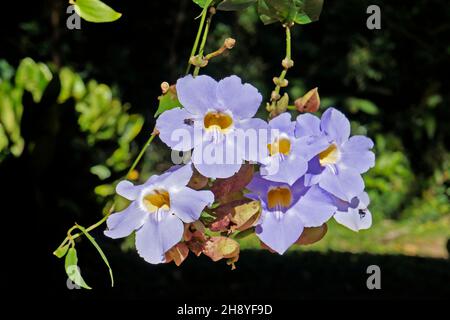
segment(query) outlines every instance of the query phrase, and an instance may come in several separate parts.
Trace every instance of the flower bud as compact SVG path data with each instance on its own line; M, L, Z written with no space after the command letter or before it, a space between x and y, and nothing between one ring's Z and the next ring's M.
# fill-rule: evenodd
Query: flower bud
M282 60L282 64L283 68L288 69L293 67L294 65L294 61L292 59L288 59L286 58Z
M236 40L232 38L226 38L224 42L224 46L228 49L232 49L235 45L236 44Z
M301 112L315 112L319 109L320 105L320 97L318 92L318 88L317 87L313 89L312 89L306 93L303 97L299 98L294 102L295 104L296 109Z
M168 89L169 91L170 85L168 82L162 82L161 85L161 89L163 94L167 93Z
M272 91L271 95L271 99L272 101L276 101L280 99L280 97L279 93L275 92L277 91Z

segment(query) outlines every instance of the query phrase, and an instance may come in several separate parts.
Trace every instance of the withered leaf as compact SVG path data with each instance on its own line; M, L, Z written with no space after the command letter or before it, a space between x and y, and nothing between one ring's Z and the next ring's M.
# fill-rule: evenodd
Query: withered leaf
M299 238L296 242L296 244L301 245L309 245L315 243L319 241L324 237L327 232L327 226L328 225L324 224L322 226L318 227L314 227L304 228L303 232Z
M260 201L252 201L247 203L235 206L233 211L231 215L231 221L236 225L232 227L235 230L242 231L247 229L253 227L258 220L261 212Z
M251 180L253 176L253 165L249 164L243 164L238 172L232 176L228 178L222 179L220 178L215 180L210 190L214 193L216 200L221 198L231 193L237 192L242 190Z
M239 243L234 240L230 238L221 236L211 237L206 243L203 253L209 257L214 261L217 261L224 258L227 259L232 259L230 258L236 259L239 255L240 250Z
M189 253L189 249L187 245L185 243L181 242L180 242L165 253L166 260L166 264L172 261L174 261L177 266L180 266L182 262L186 259Z

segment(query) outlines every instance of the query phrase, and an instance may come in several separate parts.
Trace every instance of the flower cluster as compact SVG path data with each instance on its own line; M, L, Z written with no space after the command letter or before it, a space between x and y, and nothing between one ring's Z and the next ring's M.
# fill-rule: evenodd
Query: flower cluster
M142 185L136 186L126 180L118 184L117 193L132 202L124 211L112 214L108 219L105 234L112 238L123 238L136 230L136 247L139 254L149 263L174 262L180 264L190 251L198 255L205 254L215 261L224 258L233 265L239 254L239 244L232 238L239 238L254 232L266 249L282 254L293 244L307 244L320 240L326 231L326 222L333 217L339 223L355 231L370 228L371 215L367 208L369 201L361 174L374 167L375 159L372 140L363 136L350 136L350 122L338 109L327 108L320 119L309 113L301 114L294 121L288 112L281 113L268 122L254 117L262 101L261 94L251 84L243 84L237 76L228 77L218 82L207 75L197 77L187 76L178 80L176 87L177 97L182 106L168 110L161 114L156 125L160 139L174 151L192 152L190 162L176 167L159 176L155 175Z

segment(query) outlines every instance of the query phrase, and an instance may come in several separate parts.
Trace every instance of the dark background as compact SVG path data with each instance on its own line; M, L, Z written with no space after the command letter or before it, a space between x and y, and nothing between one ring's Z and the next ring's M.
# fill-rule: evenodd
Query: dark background
M73 143L87 134L79 129L72 100L63 109L54 105L60 86L55 76L39 104L34 103L27 92L23 97L24 113L21 126L26 146L22 155L15 157L5 153L0 159L5 240L8 257L4 262L13 270L6 278L11 291L18 295L29 294L41 297L77 299L109 298L197 300L242 299L355 298L449 298L450 264L447 258L415 257L391 253L382 255L378 253L297 252L281 257L257 250L243 251L236 271L232 271L223 263L212 263L205 257L191 258L178 269L173 265L152 266L145 263L132 251L123 253L120 242L105 239L99 230L93 233L110 259L116 278L115 289L108 288L108 275L94 249L85 241L76 244L83 276L96 290L67 290L63 263L51 254L75 220L86 226L99 220L105 201L94 194L93 189L101 182L88 171L95 162L95 152L110 145L93 146ZM422 223L448 217L449 124L450 8L445 0L397 1L351 1L326 1L320 21L293 29L295 68L288 74L292 95L319 85L323 101L342 106L349 114L355 128L379 139L386 146L377 150L377 156L386 155L385 162L397 165L391 155L399 153L405 158L397 167L380 170L365 180L375 199L376 212L381 218ZM196 31L199 8L189 1L106 1L124 16L112 24L93 24L83 21L81 30L68 30L65 26L65 1L49 1L12 2L0 20L0 58L15 68L25 56L48 64L55 73L62 66L69 66L85 79L93 79L111 86L114 94L131 105L129 112L144 115L145 124L133 150L144 143L153 125L160 82L167 81L173 83L183 74ZM270 94L272 77L280 72L280 61L284 54L283 30L279 25L264 26L253 13L238 14L222 12L216 15L207 48L208 52L216 49L227 35L238 40L235 50L211 63L206 72L218 78L234 73L258 86L266 98ZM365 27L367 5L378 2L382 11L382 29L373 31ZM380 265L382 272L382 291L369 291L366 287L366 267L372 264ZM167 163L167 152L158 141L148 158L148 172L159 171L162 162ZM352 101L347 97L355 97L376 105L376 112ZM124 169L112 173L111 182L123 175ZM37 145L39 152L27 150L32 141ZM400 182L391 179L400 176Z

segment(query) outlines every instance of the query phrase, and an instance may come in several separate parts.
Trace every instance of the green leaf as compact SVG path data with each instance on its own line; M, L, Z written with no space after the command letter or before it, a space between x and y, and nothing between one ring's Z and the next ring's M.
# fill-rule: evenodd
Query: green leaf
M61 258L65 256L69 248L70 244L67 244L63 246L56 249L53 253L53 254L59 258Z
M323 4L323 0L258 0L258 12L264 24L270 24L278 21L282 23L288 23L305 24L316 21L319 19Z
M87 237L92 244L97 250L102 259L106 265L108 267L111 280L111 284L112 288L114 286L114 282L113 273L109 263L104 253L93 237L91 236L85 228L79 225L77 225L77 228L81 230L83 234Z
M68 250L65 260L65 269L69 279L79 286L86 289L93 289L87 285L82 277L79 269L77 264L78 262L77 254L76 250L73 247L69 249Z
M156 117L162 113L166 111L177 107L181 107L181 104L178 99L175 91L171 89L169 89L166 93L158 97L159 101L159 105L154 117Z
M85 20L91 22L99 23L106 22L111 22L116 20L120 18L122 14L117 12L113 9L104 3L98 0L77 0L73 3L76 13Z
M370 100L351 97L345 100L345 104L346 106L352 113L363 112L370 115L375 115L379 113L379 108L372 102Z
M113 185L109 184L105 184L95 187L94 192L98 195L102 197L106 197L114 194L115 192Z
M111 172L109 168L104 165L99 164L99 165L92 166L90 169L90 172L95 175L101 180L104 180L110 177L111 176Z
M223 0L217 7L218 10L229 11L237 11L245 9L249 7L257 2L257 0Z
M46 88L48 84L52 79L52 74L48 66L42 63L37 63L30 58L24 58L21 62L17 70L15 78L15 82L17 86L26 90L32 94L34 102L39 103Z
M214 0L193 0L194 4L195 3L202 8L209 7Z
M144 124L144 119L141 115L133 114L135 115L130 115L127 122L124 127L123 132L119 140L119 143L123 144L124 143L129 143L134 140L134 139L140 132Z

